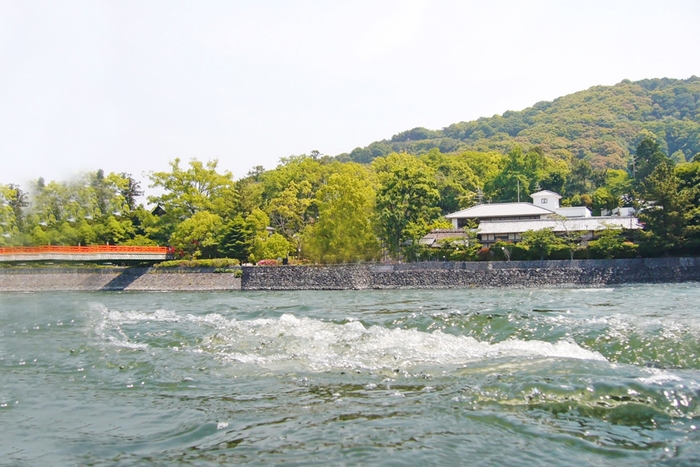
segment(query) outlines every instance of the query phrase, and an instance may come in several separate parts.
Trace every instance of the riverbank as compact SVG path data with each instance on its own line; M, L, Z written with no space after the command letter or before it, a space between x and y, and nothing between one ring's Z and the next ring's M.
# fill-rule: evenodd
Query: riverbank
M381 264L334 266L303 266L243 268L242 285L243 290L305 290L384 289L407 288L434 288L555 287L594 287L614 284L637 283L667 283L693 281L700 281L700 258L648 258L641 259L550 261L472 262L432 262L397 264Z
M144 267L120 267L95 269L89 268L10 268L0 269L0 291L7 292L72 291L197 291L241 290L241 279L232 273L217 273L212 269L167 270Z
M426 289L517 287L597 287L614 284L641 283L668 283L700 281L700 258L648 258L640 259L552 261L473 262L433 262L394 264L370 264L319 266L268 266L242 267L242 277L232 273L216 272L212 269L171 269L137 268L81 269L62 268L50 269L28 268L14 268L0 269L0 291L10 292L59 291L163 291L256 290L332 290L422 288Z

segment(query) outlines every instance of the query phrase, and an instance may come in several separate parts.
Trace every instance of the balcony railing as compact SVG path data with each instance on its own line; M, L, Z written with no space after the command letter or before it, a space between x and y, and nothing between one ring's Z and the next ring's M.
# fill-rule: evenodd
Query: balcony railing
M17 247L0 247L0 255L34 255L57 254L78 254L82 255L89 254L103 254L107 253L116 254L159 254L166 255L173 254L175 250L171 247L153 246L132 246L110 245L78 246L63 246L45 245L47 246Z

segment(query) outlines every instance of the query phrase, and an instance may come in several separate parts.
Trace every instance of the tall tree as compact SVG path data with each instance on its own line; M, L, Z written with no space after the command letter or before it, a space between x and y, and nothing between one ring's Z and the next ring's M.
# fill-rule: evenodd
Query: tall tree
M131 174L122 172L119 177L123 180L119 187L119 191L130 211L134 211L137 207L137 203L136 199L144 194L144 192L141 188L141 183L135 180Z
M442 154L438 149L433 149L420 159L435 170L436 176L437 188L440 194L440 200L438 205L444 215L473 205L477 200L477 192L482 185L472 169L464 158L451 155Z
M680 190L680 179L675 174L670 162L661 161L654 169L641 183L639 209L639 218L645 225L644 238L646 242L647 251L654 250L658 253L667 254L684 246L688 213L692 213L690 192Z
M590 192L592 188L592 182L594 175L594 170L590 162L584 159L576 160L572 163L571 171L571 175L569 178L567 186L567 192L572 195L577 194L581 195Z
M221 230L223 226L221 216L207 211L200 211L184 221L178 224L170 239L170 245L180 252L188 256L192 259L203 257L204 258L215 258L218 254L217 247L218 247Z
M370 260L379 258L379 243L373 231L372 221L374 202L374 192L366 170L360 166L353 163L355 171L331 175L327 184L318 191L317 198L319 216L317 222L307 227L304 233L306 251L312 259L324 263L350 262L360 260Z
M686 219L687 223L686 230L686 242L685 249L688 251L698 251L700 248L700 157L695 161L679 165L675 167L675 175L679 178L680 184L680 191L690 199L690 207L686 214Z
M150 172L149 177L151 182L150 187L164 190L161 195L148 197L148 202L162 206L165 211L167 220L174 223L180 222L199 212L206 211L216 214L223 218L227 218L234 209L237 201L237 196L231 172L227 171L220 174L217 170L218 161L214 160L203 163L195 159L190 160L188 169L181 169L180 164L180 158L170 162L171 171L167 172Z
M269 216L272 227L289 240L294 238L295 235L299 234L309 220L316 217L312 212L312 208L315 204L311 185L308 181L304 180L299 183L291 182L278 196L271 200L267 208L267 212Z
M14 214L15 223L20 231L24 229L25 210L29 205L28 195L21 189L19 185L13 184L7 185L9 197L7 202Z
M620 206L620 198L616 197L605 187L600 187L593 192L592 197L592 204L594 215L601 215L603 210L611 211Z
M335 171L340 164L337 162L330 163L324 159L314 158L314 156L302 155L282 158L279 165L273 170L256 175L256 180L260 182L263 188L262 195L263 203L268 203L275 198L279 197L292 183L299 185L303 182L307 182L311 197L315 196L315 192L325 183L329 175Z
M252 241L250 249L249 261L256 262L265 259L270 259L285 258L292 250L292 245L285 237L278 233L269 234L268 229L270 224L270 220L266 213L260 209L255 208L245 219L252 236Z
M542 188L541 183L545 182L552 186L563 184L568 169L563 161L556 161L545 155L541 149L536 147L524 153L518 145L505 156L503 170L490 182L485 185L487 196L499 201L517 201L519 197L521 201L526 201L528 195Z
M633 175L636 181L636 186L639 187L644 181L655 169L659 164L671 164L670 160L662 151L658 142L651 136L647 135L642 140L637 147L636 154L633 159Z
M18 229L15 212L12 207L11 202L16 197L16 193L11 186L0 184L0 246L9 244L12 237L18 233Z
M228 222L224 228L219 247L219 253L225 257L238 259L242 263L248 260L253 244L253 229L240 214Z
M430 223L440 215L440 209L436 207L439 200L439 193L436 187L434 171L413 156L395 153L374 160L372 165L379 176L380 185L377 193L375 210L377 214L380 236L392 257L398 257L400 246L406 242L415 242L429 230Z

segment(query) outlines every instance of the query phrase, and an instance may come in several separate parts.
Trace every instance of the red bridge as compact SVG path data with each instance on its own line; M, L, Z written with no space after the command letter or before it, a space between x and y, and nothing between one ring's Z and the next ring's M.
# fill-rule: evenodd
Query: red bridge
M109 261L162 261L173 258L175 250L170 247L148 246L128 246L110 245L88 246L50 246L22 247L0 247L0 262L58 261L94 262Z

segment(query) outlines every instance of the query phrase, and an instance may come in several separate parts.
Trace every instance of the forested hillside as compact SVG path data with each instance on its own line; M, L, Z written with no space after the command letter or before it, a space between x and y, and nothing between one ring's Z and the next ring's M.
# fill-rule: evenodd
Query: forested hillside
M585 159L595 168L627 168L630 161L630 155L648 131L654 134L663 151L678 162L687 160L700 151L700 78L694 76L685 80L662 78L632 82L627 80L613 86L598 86L547 102L540 102L522 111L508 111L503 114L468 122L455 123L441 130L415 128L395 135L389 140L383 140L338 156L339 160L367 163L375 158L394 152L423 153L438 147L442 153L449 153L470 150L508 152L518 144L525 149L536 145L547 154L569 161L576 159Z

